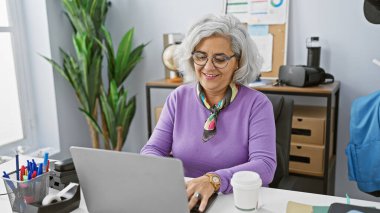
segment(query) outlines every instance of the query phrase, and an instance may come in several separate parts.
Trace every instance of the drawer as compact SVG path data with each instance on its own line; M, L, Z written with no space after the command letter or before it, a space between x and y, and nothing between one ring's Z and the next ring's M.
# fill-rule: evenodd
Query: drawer
M292 129L291 142L301 143L308 144L323 145L325 142L325 138L326 108L322 107L300 106L296 106L293 112Z
M289 171L293 173L303 174L315 176L323 176L324 170L323 172L324 167L323 164L324 160L323 155L324 157L324 146L312 145L297 144L292 142L291 146L289 166Z

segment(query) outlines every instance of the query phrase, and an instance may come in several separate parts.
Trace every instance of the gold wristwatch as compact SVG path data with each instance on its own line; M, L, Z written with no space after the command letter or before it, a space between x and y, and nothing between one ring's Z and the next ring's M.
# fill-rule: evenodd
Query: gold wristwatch
M219 176L216 174L211 173L208 173L204 175L208 177L209 177L209 181L212 185L214 188L214 192L218 192L221 184L221 180Z

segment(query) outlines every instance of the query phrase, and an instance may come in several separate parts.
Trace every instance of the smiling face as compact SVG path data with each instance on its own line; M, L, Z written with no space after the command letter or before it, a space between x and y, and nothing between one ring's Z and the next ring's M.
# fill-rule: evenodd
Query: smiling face
M194 63L195 70L197 79L200 83L204 90L207 95L224 95L227 87L231 82L234 74L238 67L238 62L236 57L232 57L234 53L231 48L231 43L230 39L222 36L213 36L202 39L194 49L194 53L204 54L204 56L208 58L207 63L203 66L197 64L201 63ZM228 63L225 67L219 65L225 63L221 61L227 55L227 59L231 57ZM215 68L214 64L218 65ZM217 68L218 67L224 67L222 68Z

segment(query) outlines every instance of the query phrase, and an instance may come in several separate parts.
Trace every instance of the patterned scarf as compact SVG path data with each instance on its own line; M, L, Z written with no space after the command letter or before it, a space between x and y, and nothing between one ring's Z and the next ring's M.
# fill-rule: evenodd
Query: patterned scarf
M223 99L216 104L217 105L212 106L207 102L205 94L203 89L199 82L197 85L197 93L202 103L211 113L211 114L206 121L204 125L203 137L202 138L203 142L206 142L214 136L216 135L216 127L217 117L221 110L228 106L235 98L237 95L239 87L239 85L235 83L231 83L227 89L226 93Z

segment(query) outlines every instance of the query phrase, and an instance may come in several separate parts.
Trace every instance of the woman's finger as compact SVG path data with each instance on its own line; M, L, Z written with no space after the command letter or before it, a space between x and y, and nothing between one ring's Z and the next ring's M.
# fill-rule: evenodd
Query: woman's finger
M194 193L190 198L188 205L190 211L195 205L196 205L199 200L199 195L197 196L196 197Z
M189 184L188 184L186 189L188 200L189 200L194 193L194 191L195 191L193 186Z
M200 213L201 212L205 212L204 211L207 205L208 201L208 198L209 200L210 196L204 196L201 201L199 208Z

